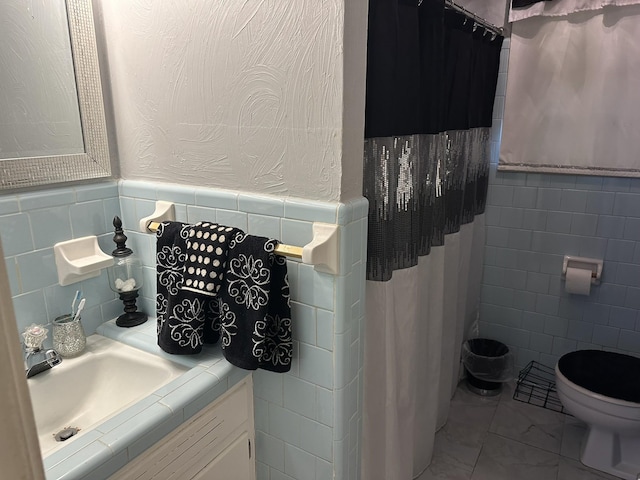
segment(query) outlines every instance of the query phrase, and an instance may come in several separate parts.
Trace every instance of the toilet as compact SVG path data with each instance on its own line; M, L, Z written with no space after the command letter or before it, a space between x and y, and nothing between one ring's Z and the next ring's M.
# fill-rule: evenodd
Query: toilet
M640 478L640 359L619 353L596 350L581 350L566 354L560 358L556 366L556 386L558 395L566 411L588 425L588 431L583 441L581 453L581 462L590 467L625 479L636 480Z

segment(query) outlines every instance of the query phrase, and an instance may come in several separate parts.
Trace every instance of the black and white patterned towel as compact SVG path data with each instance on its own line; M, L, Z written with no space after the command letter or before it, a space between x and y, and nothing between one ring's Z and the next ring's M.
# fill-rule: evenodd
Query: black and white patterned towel
M238 233L242 233L242 230L209 222L200 222L190 227L186 244L186 251L184 281L181 288L211 296L216 296L222 287L227 267L227 259L230 240Z
M158 344L164 351L174 354L195 354L201 351L203 343L216 343L220 338L223 355L232 364L245 369L264 369L277 372L285 372L291 369L292 349L291 314L286 259L274 253L277 240L248 235L238 229L205 222L193 225L176 222L163 222L157 232L157 302Z
M278 241L267 238L237 233L229 244L228 267L225 278L225 284L219 295L220 321L220 334L224 356L231 363L241 368L250 369L260 368L276 372L286 372L290 370L292 357L292 336L290 298L287 272L286 259L273 253Z
M158 344L165 352L173 354L195 354L201 351L203 342L214 343L219 340L219 330L214 330L213 324L218 319L216 299L198 293L182 289L184 283L185 261L187 257L187 241L192 225L178 222L162 222L157 232L157 295L156 299Z

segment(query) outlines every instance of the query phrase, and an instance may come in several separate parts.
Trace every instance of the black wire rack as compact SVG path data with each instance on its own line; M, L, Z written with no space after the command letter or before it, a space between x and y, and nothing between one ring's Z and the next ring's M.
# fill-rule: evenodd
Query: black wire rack
M513 395L513 399L562 413L566 413L563 406L558 397L555 384L555 371L551 368L532 360L526 367L519 372L515 390Z

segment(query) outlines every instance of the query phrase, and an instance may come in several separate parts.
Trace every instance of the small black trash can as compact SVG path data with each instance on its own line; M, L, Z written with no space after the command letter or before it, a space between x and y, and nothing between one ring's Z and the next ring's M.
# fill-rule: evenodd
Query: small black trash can
M513 356L506 345L498 341L484 338L476 338L465 341L462 350L462 361L465 368L468 388L476 394L484 396L494 396L500 393L503 383L513 378Z

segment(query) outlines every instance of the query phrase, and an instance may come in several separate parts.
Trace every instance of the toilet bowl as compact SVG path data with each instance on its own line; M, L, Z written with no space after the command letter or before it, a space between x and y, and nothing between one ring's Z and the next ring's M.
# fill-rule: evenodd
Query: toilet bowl
M625 479L637 480L640 476L640 359L622 354L596 350L583 350L569 353L560 358L556 367L556 386L558 395L566 411L587 424L588 430L582 444L581 455L581 462L590 467Z

